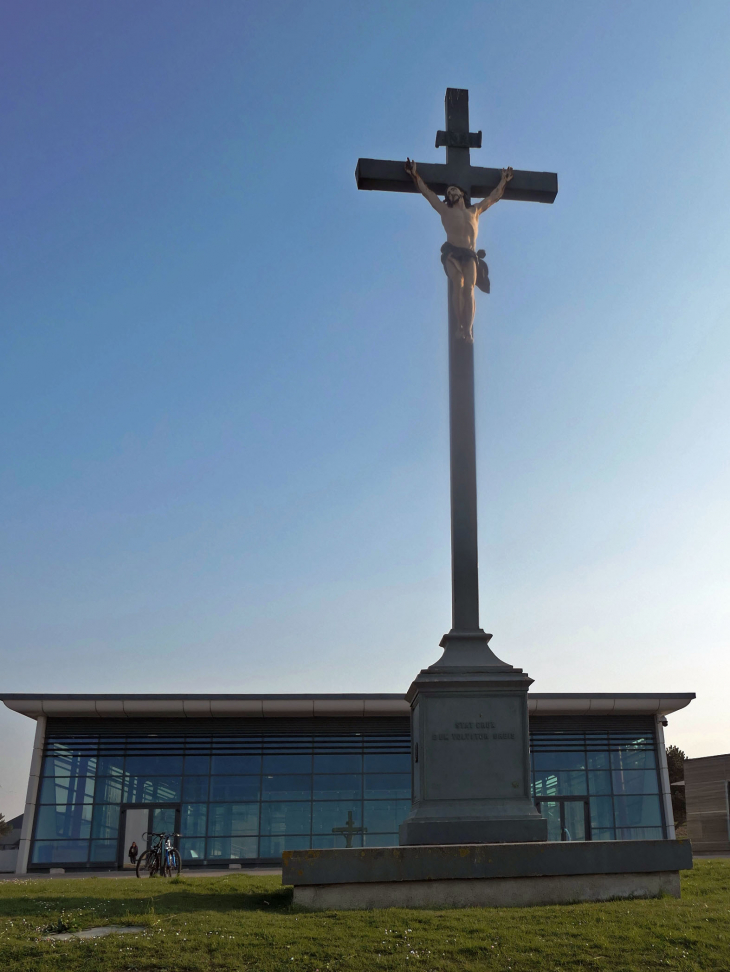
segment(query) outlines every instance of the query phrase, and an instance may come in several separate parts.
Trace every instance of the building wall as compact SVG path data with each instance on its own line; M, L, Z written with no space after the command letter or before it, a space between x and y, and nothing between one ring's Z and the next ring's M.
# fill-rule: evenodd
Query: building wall
M684 765L688 836L695 852L702 854L730 853L730 812L728 794L730 775L730 754L685 760Z
M180 827L181 850L185 865L277 860L283 850L310 847L397 845L398 826L410 808L410 728L408 718L174 719L48 719L30 857L31 870L52 866L116 867L126 851L124 825L130 808L155 807L148 818L151 829ZM549 823L551 839L620 839L663 838L667 833L663 811L654 717L533 717L530 724L533 794Z

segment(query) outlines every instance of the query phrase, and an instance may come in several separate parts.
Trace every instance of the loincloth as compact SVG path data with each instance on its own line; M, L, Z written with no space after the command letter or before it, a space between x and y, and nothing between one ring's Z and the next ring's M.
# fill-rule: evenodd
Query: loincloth
M458 247L446 241L441 248L441 261L446 270L446 260L450 257L463 267L468 261L473 260L476 264L477 269L476 286L485 293L490 293L490 284L487 265L483 258L485 254L484 250L477 251L466 247Z

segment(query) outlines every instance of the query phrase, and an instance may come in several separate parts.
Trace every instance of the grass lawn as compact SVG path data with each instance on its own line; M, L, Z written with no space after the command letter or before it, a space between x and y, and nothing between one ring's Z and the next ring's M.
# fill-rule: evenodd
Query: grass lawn
M99 879L1 882L0 888L0 972L62 970L98 972L129 970L300 970L326 972L357 970L510 970L514 972L585 969L608 970L730 970L730 861L705 859L684 875L681 901L672 899L519 909L405 910L306 913L292 911L290 890L281 888L278 877L235 875L221 877L139 881ZM45 927L63 918L82 928L107 924L143 924L145 933L92 940L49 943L39 940Z

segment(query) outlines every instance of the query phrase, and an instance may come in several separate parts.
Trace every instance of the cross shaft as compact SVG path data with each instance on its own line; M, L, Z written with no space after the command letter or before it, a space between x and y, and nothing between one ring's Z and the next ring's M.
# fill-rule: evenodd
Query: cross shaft
M482 659L489 656L499 663L486 646L489 638L479 627L476 464L473 344L459 336L449 282L449 373L452 579L452 629L440 643L447 649L438 665L450 665L447 656L457 659L461 647L472 658L471 646L483 645ZM471 166L470 147L481 147L481 133L469 132L468 90L448 88L445 100L446 130L437 133L436 146L446 146L446 164L417 163L419 175L433 192L442 196L451 184L460 187L466 195L465 203L469 207L472 197L487 197L500 181L501 169ZM355 172L358 189L415 193L419 191L405 168L405 162L360 158ZM558 192L557 174L516 170L502 197L508 199L552 203Z

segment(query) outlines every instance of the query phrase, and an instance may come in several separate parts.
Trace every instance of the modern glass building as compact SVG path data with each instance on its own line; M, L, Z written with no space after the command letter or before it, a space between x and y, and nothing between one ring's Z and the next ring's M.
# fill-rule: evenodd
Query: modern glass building
M400 695L334 696L11 696L4 697L5 705L38 721L18 862L18 872L63 868L112 869L128 866L127 851L133 840L143 850L146 831L178 831L184 866L223 867L277 863L285 849L397 845L399 825L411 807L411 747L408 705ZM690 703L693 694L674 695L530 695L529 700L533 798L548 822L549 840L627 840L674 837L663 736L666 715Z

